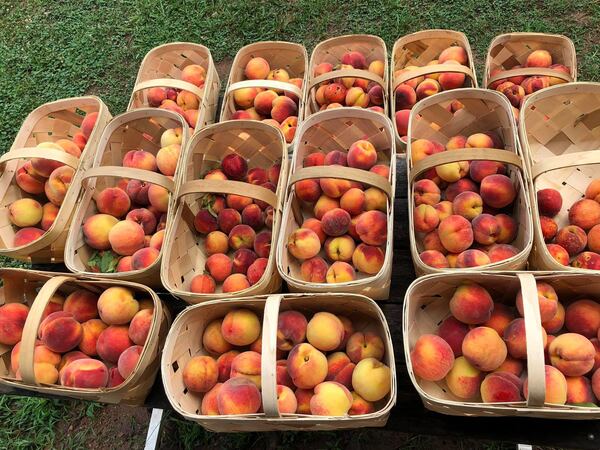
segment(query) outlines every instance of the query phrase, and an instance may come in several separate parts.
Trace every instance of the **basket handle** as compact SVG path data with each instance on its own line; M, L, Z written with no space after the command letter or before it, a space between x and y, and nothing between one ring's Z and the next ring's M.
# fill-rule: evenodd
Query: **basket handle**
M277 331L279 310L282 294L271 295L266 299L263 317L262 335L261 364L261 389L263 406L263 410L266 417L281 417L278 409L277 394L276 367L277 337Z
M530 273L517 273L520 283L523 303L526 337L527 357L528 389L527 406L534 407L544 406L545 401L545 374L544 347L541 330L541 322L536 282L535 277Z
M412 70L408 70L397 77L393 85L392 93L401 84L409 80L423 76L430 75L436 73L450 72L451 73L461 73L469 77L471 81L475 81L476 77L470 68L464 65L452 64L437 64L433 65L423 66Z
M199 100L202 100L204 92L204 88L200 88L193 84L182 80L178 80L169 78L159 78L155 79L149 80L138 83L134 86L133 93L134 94L141 91L155 87L167 87L177 89L185 90L191 92L197 96Z
M392 188L390 182L378 174L360 169L335 165L337 166L315 166L302 168L295 171L291 176L288 183L289 189L297 182L308 179L323 178L337 178L349 180L368 184L377 188L385 192L389 199L392 197Z
M346 69L334 70L330 72L327 72L316 77L311 78L307 89L310 90L321 83L327 81L338 78L358 78L365 79L377 83L385 89L386 84L383 78L367 70L352 68L354 69Z
M148 170L118 166L102 166L98 167L93 167L87 170L83 175L82 180L99 177L114 177L131 178L147 182L161 186L171 192L174 192L175 188L174 181L164 175L154 172Z
M77 169L80 159L66 152L59 150L50 148L30 147L22 148L11 150L4 154L0 158L0 164L13 160L31 158L40 158L60 162L74 169Z
M38 333L38 329L40 325L44 311L52 296L62 284L68 281L74 281L75 278L68 276L61 275L55 276L48 280L41 288L32 304L24 325L24 331L22 336L19 360L19 365L22 379L24 383L31 385L39 386L40 385L35 378L34 367L34 357L35 345Z
M547 172L558 169L570 167L575 167L585 165L600 164L600 151L585 151L581 152L577 152L546 158L534 164L531 170L532 174L532 179L534 180L539 176Z
M226 94L228 95L237 90L245 88L254 88L277 89L289 92L295 94L298 98L302 98L302 90L295 85L291 83L274 80L261 80L245 80L233 83L228 87Z
M177 198L179 199L184 196L197 193L208 193L231 194L244 196L263 201L276 209L278 203L276 194L270 190L261 186L253 185L248 183L230 180L207 180L203 179L190 181L182 184L177 193Z
M429 169L448 163L471 160L489 160L507 163L515 166L522 170L523 166L522 158L516 153L506 150L487 148L468 148L449 151L445 151L428 156L414 164L410 170L409 179L411 183L421 174Z
M547 76L561 79L566 82L573 82L573 79L570 74L548 68L534 67L529 67L525 68L521 68L505 70L489 77L487 81L487 89L493 83L499 80L511 77L520 76Z

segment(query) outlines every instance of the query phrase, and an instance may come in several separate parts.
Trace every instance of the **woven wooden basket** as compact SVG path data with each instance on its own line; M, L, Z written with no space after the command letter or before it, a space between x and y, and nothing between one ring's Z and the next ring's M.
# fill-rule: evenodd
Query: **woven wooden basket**
M415 281L406 292L403 314L403 331L404 349L409 375L426 408L444 414L466 416L517 416L562 419L600 419L600 410L596 407L588 407L545 403L545 384L544 353L536 285L536 281L549 283L556 291L560 299L574 300L583 297L597 297L600 287L600 277L596 275L578 274L560 274L548 272L516 272L496 273L490 272L472 273L449 273L426 276ZM458 285L468 281L478 283L488 290L494 300L513 306L518 290L522 289L524 301L524 314L527 339L527 364L529 395L525 401L512 403L491 403L467 402L453 395L444 382L431 382L419 379L414 374L410 356L410 352L419 336L426 334L435 334L440 323L446 318L450 316L449 301Z
M275 250L281 219L282 198L287 180L287 152L283 135L272 126L257 121L241 120L232 120L209 126L194 135L187 146L183 158L183 167L177 187L176 202L171 219L172 226L168 227L163 246L165 252L162 265L161 276L164 286L172 293L189 303L196 303L217 298L231 298L243 295L257 295L278 292L281 286L281 280L275 268ZM214 193L235 194L262 200L274 207L274 218L272 228L272 238L268 264L262 278L248 289L234 293L222 293L219 288L214 294L198 294L190 292L190 282L194 276L203 273L205 262L208 256L205 252L203 237L197 233L193 224L195 215L200 209L202 200L205 195ZM281 170L278 185L275 193L266 188L242 182L198 179L206 172L220 166L223 157L232 153L238 154L248 160L248 168L258 167L266 169L276 162L281 162Z
M168 87L190 91L201 99L197 122L193 130L198 130L207 125L215 122L220 88L220 80L209 49L199 44L183 42L175 42L158 46L148 52L141 63L127 110L148 107L147 93L151 87ZM206 71L206 77L204 86L200 88L188 82L181 80L181 73L184 68L192 63L202 66Z
M221 110L220 121L230 120L237 108L233 96L234 91L242 88L255 87L269 89L275 88L293 94L299 99L298 110L298 125L300 125L304 113L303 108L304 93L306 82L306 75L308 71L308 56L305 47L299 44L280 41L266 41L253 43L241 48L237 53L232 64ZM291 83L272 80L247 80L244 74L245 67L249 60L255 57L263 57L268 61L272 69L283 68L288 72L291 78L299 78L303 80L302 89Z
M72 275L48 272L32 271L21 269L0 269L0 276L3 281L3 286L0 290L0 303L18 302L27 304L31 307L24 328L19 355L19 362L22 380L16 379L10 368L10 355L11 347L0 345L0 384L13 388L18 388L36 392L46 395L54 395L92 401L137 405L141 404L152 387L159 369L160 355L170 324L170 317L157 295L149 288L140 284L115 280L101 280L85 277L76 277ZM113 388L90 389L74 388L51 384L38 383L34 376L33 355L38 329L46 306L56 291L66 295L80 288L98 292L113 286L122 286L133 290L146 298L151 299L154 305L154 314L147 340L136 367L130 376L121 384Z
M161 371L166 394L174 409L187 419L195 421L208 430L219 432L295 430L308 430L313 431L385 426L391 409L396 402L396 380L394 354L391 336L385 317L375 302L363 296L350 294L282 294L269 296L249 297L227 300L215 300L188 308L175 320L167 338L162 358ZM276 383L276 336L279 311L291 309L309 314L320 311L327 311L346 316L361 329L373 331L383 338L385 347L384 363L391 369L391 393L375 404L376 411L370 414L341 417L298 414L280 414L277 406ZM252 414L221 416L206 416L200 414L201 395L188 391L183 384L182 373L186 364L192 357L208 354L202 345L202 335L207 324L237 307L248 308L263 317L261 376L263 400L262 408L264 412Z
M457 71L466 75L464 87L478 87L473 55L467 36L461 32L450 30L440 30L436 29L416 32L402 37L395 42L392 52L390 71L390 103L391 115L398 149L404 152L407 144L401 140L395 121L396 106L394 96L397 86L413 78L436 73ZM440 64L426 66L430 61L435 60L442 50L451 46L460 46L466 50L469 61L469 67L456 65ZM413 66L420 67L420 69L404 73L399 77L395 77L395 72L407 66Z
M62 263L69 224L71 220L80 189L82 171L90 166L94 156L98 140L104 127L111 118L108 108L97 96L87 96L60 100L44 104L32 111L24 121L9 151L0 156L0 164L4 165L0 179L0 255L7 256L28 262L43 263ZM16 174L26 161L39 155L42 151L45 159L61 162L76 169L70 187L53 224L39 239L20 247L13 247L15 228L10 222L8 207L11 203L22 198L35 197L23 191L16 183ZM35 148L42 142L54 142L60 139L72 139L75 133L79 132L85 113L98 112L96 124L79 159L65 152L49 149Z
M573 42L565 36L552 34L521 32L500 35L492 40L488 49L485 65L483 87L487 88L494 82L508 77L519 76L543 75L559 78L567 82L577 81L577 64L575 48ZM552 56L553 63L562 64L569 68L571 72L570 76L561 72L546 68L532 67L524 67L526 60L530 53L539 49L547 50ZM492 76L491 72L498 69L502 71ZM512 69L516 65L521 65L523 68Z
M86 263L95 251L85 243L82 227L87 218L98 213L96 206L95 199L102 189L115 186L123 178L140 180L159 185L173 193L175 192L175 183L171 178L158 173L140 169L122 167L123 156L130 150L139 149L147 151L155 155L161 147L160 142L161 134L169 128L182 127L182 150L188 142L189 129L183 117L171 111L152 108L144 108L124 113L114 118L108 125L99 140L97 154L92 168L87 170L83 176L84 183L82 196L72 221L65 251L65 261L67 268L76 274L138 282L149 286L160 287L160 261L164 251L163 244L158 259L144 269L113 273L103 273L93 272ZM165 234L170 226L174 202L174 198L171 194ZM182 168L182 151L174 178L177 179Z
M311 55L305 93L305 112L304 117L308 118L311 114L318 112L320 108L315 98L316 91L321 83L337 78L348 77L365 79L377 83L382 87L384 96L383 106L386 116L388 112L389 87L388 72L388 55L385 43L379 36L355 34L336 37L320 42L314 49ZM365 57L368 64L376 59L384 61L384 78L366 70L350 69L335 70L315 77L314 70L317 65L324 62L328 62L334 65L339 64L343 55L349 51L360 51Z
M574 83L570 84L554 86L527 97L523 106L519 129L524 155L530 174L530 195L533 212L535 239L531 256L532 267L539 270L582 271L593 274L595 271L564 266L556 261L548 251L542 234L538 212L537 191L546 188L552 188L559 191L563 199L563 207L554 219L560 228L569 224L568 215L570 206L585 195L585 190L590 181L599 177L600 161L600 83Z
M358 108L321 111L306 119L298 132L298 140L295 146L282 222L281 231L277 248L277 263L279 272L292 292L344 292L364 295L377 300L388 299L391 279L393 253L394 203L396 176L395 164L396 157L392 126L389 120L379 113ZM289 255L287 248L287 239L292 232L300 227L305 218L312 217L312 209L295 197L294 183L302 180L326 177L331 177L346 179L377 187L387 194L387 241L385 251L385 259L381 270L375 275L368 275L357 272L357 278L353 281L333 284L308 282L302 280L300 276L300 262ZM342 166L323 166L302 168L305 155L315 152L325 153L335 150L346 153L352 144L359 139L365 139L371 142L378 151L379 163L390 165L390 176L387 181L382 177L371 172Z
M422 237L417 235L414 230L413 205L411 200L409 206L409 231L411 251L415 270L418 276L450 270L454 271L507 270L518 270L525 267L532 246L533 234L528 186L526 182L526 171L518 144L516 126L510 103L503 95L497 92L481 89L455 89L422 100L412 109L409 121L409 143L407 149L407 168L409 200L414 196L413 186L415 181L428 170L442 164L466 160L490 160L508 163L508 175L516 186L517 194L512 214L518 224L518 233L513 245L521 251L509 259L479 267L456 269L438 269L426 265L419 256L423 250ZM503 140L506 150L476 148L442 152L429 156L413 165L411 157L411 142L415 139L423 138L437 141L445 146L450 137L459 134L466 135L494 130ZM453 114L445 108L452 100L459 100L465 107Z

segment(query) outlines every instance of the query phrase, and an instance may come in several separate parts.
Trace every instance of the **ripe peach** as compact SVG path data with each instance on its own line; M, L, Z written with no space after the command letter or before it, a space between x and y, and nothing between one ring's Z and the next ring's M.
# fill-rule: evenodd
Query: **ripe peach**
M584 230L589 230L596 225L600 223L600 204L593 200L587 199L583 199L574 203L569 210L569 224L578 226Z
M225 208L219 212L217 218L217 225L223 233L229 234L233 228L242 223L241 214L233 208ZM210 232L211 231L215 231L214 225L210 225L212 219L205 215L205 220L202 221L207 225L201 229L206 229Z
M449 184L445 191L445 201L453 202L454 199L460 194L464 192L470 192L479 193L479 188L472 180L465 178L462 179L457 181Z
M371 275L377 274L383 266L385 255L383 251L380 247L360 243L354 250L352 254L352 262L354 266L358 271Z
M342 323L338 317L331 313L327 312L317 312L308 323L306 329L306 338L309 343L319 350L324 351L332 351L339 347L344 336L344 328Z
M226 255L221 253L217 253L208 257L205 264L206 268L211 276L218 282L222 282L231 274L233 266L232 260Z
M374 358L366 358L357 363L352 375L352 386L358 395L368 401L376 402L382 399L390 392L391 386L391 379L389 367Z
M246 309L236 309L227 313L223 320L221 330L224 339L232 345L241 346L248 345L255 341L260 335L261 331L261 327L259 319L253 311Z
M145 343L151 327L152 326L153 314L154 314L152 309L141 309L133 318L130 323L128 333L131 340L134 344L143 346Z
M499 367L505 359L507 354L507 349L506 345L502 339L494 329L488 327L480 326L469 331L463 340L462 349L463 356L473 365L480 370L485 371L492 371Z
M411 86L406 83L402 83L404 84L399 85L394 92L395 96L396 108L398 110L403 110L407 109L410 110L414 106L417 101L417 95L414 87Z
M351 218L347 211L340 208L336 208L332 210L325 213L322 217L321 222L323 231L329 236L341 236L345 234L348 230L350 223Z
M346 347L346 353L352 362L357 363L366 358L374 358L378 360L382 360L384 353L384 344L381 338L375 333L367 331L368 332L356 332L349 337Z
M454 354L451 347L445 340L438 336L430 334L426 334L419 337L414 346L410 354L412 369L416 376L428 381L440 381L445 377L452 367L454 363Z
M218 392L217 399L218 410L221 415L254 414L261 408L261 397L260 392L254 383L242 377L236 377L225 381Z
M518 255L519 249L511 245L507 244L494 244L487 250L487 254L489 258L491 263L494 263L506 260Z
M471 179L476 182L481 182L487 175L502 174L505 172L505 168L504 164L494 161L487 161L484 160L480 161L471 161L469 168L469 174Z
M143 150L129 150L125 155L123 159L123 166L128 167L135 168L152 171L157 171L156 157L151 153Z
M308 259L316 256L319 252L321 247L319 238L315 232L307 228L299 228L290 234L287 245L288 251L295 257L299 259Z
M31 161L31 165L35 173L41 177L46 178L50 176L53 171L60 167L65 166L61 163L56 161L42 158L32 158ZM36 146L41 149L41 153L44 149L49 149L63 151L65 150L59 145L52 142L43 142Z
M128 220L121 220L111 227L108 233L108 240L113 251L118 254L124 256L132 255L138 250L144 247L144 239L145 237L144 230L138 223Z
M58 311L47 316L41 323L39 327L38 334L42 342L51 350L59 353L63 353L71 350L79 345L83 335L83 330L81 324L75 320L72 314L62 311Z
M312 179L307 179L305 180L301 180L294 184L294 188L296 196L301 200L309 203L313 203L317 201L321 195L322 191L318 180Z
M216 284L215 280L211 275L205 274L198 274L192 278L189 289L193 293L214 293L216 289Z
M327 381L319 384L314 388L314 394L310 400L310 411L312 415L321 416L346 416L352 405L353 398L348 389L341 384L334 381Z
M269 64L265 58L259 57L252 57L247 63L244 69L244 73L247 79L265 79L271 70Z
M244 224L240 224L233 227L229 233L229 241L228 239L229 247L233 250L237 250L242 248L253 249L254 243L256 236L256 232L249 226Z
M365 170L368 170L376 164L377 160L377 152L373 144L367 140L358 140L351 145L347 155L348 166Z
M208 392L218 382L218 367L216 362L211 356L196 356L192 358L185 364L182 375L184 385L189 390L193 392Z
M524 90L526 95L528 95L545 88L550 85L550 78L546 76L532 76L525 79L521 84Z
M221 168L223 172L229 179L238 180L242 180L247 176L248 167L246 159L239 155L234 153L230 153L224 157L221 163Z
M298 311L290 310L279 313L277 331L277 348L280 350L289 351L296 345L303 342L306 337L307 321L304 315Z
M88 217L84 222L82 229L85 242L91 247L98 250L108 250L111 246L109 239L110 230L119 222L117 218L107 214L95 214L95 215Z
M472 227L475 241L480 244L485 245L490 245L495 243L500 232L500 226L495 217L489 214L481 214L472 219Z
M351 188L343 194L340 200L340 207L345 210L351 215L353 216L357 215L361 213L365 210L365 205L366 201L365 192L358 188Z
M411 160L413 164L426 158L426 157L440 152L440 149L432 141L425 139L418 139L410 144L411 154Z
M517 359L527 359L526 331L525 328L525 320L521 318L517 318L510 322L510 323L506 328L503 334L503 338L506 344L510 356ZM547 336L546 332L543 328L541 329L543 346L546 347L547 341Z
M63 202L70 185L75 172L73 168L66 166L61 166L54 170L46 182L44 187L45 193L48 198L48 200L57 206L61 206Z
M15 233L13 244L14 247L20 247L28 244L38 239L44 235L45 231L38 228L32 227L27 227L19 230Z
M428 97L437 93L443 90L438 81L431 79L426 79L420 83L415 90L416 94L418 100Z
M26 161L17 171L15 178L17 185L25 192L36 195L44 192L44 186L45 178L36 172L32 165L31 161Z
M515 317L511 310L507 306L500 303L494 303L494 309L491 316L489 320L482 325L486 327L493 328L500 336L504 336L504 331L508 325Z
M483 374L476 368L469 363L467 359L461 356L456 359L453 366L446 376L446 383L451 392L456 396L463 399L471 399L475 397L479 394L481 385L483 378Z
M550 320L555 316L558 309L558 297L554 289L550 284L542 282L536 282L541 321L544 322ZM522 294L520 290L516 298L516 307L522 317L524 315Z
M430 205L425 204L421 204L414 208L413 216L414 226L416 232L428 233L436 229L439 223L440 219L438 214L434 207Z
M586 251L579 254L574 259L571 264L573 267L594 270L600 270L600 254L593 252Z
M248 268L247 274L247 278L251 286L259 282L262 278L264 273L265 273L266 267L268 263L268 258L260 257L252 263Z
M527 56L525 67L542 67L546 68L552 66L552 57L550 53L546 50L535 50Z
M496 372L486 375L480 387L481 398L484 403L513 402L518 402L522 400L521 389L522 383L520 379L512 373L506 372Z
M561 194L555 189L548 188L537 191L537 196L538 210L542 216L554 217L559 212L562 207L562 202L563 202Z
M345 100L345 106L351 106L365 108L369 105L370 97L368 93L364 91L361 87L354 86L347 89Z
M449 262L444 254L437 250L427 250L420 253L419 257L423 263L431 267L438 268L450 268Z
M323 258L316 256L305 260L301 265L300 271L300 275L302 280L311 282L320 283L326 283L326 275L329 267Z
M134 371L136 367L144 347L137 345L135 345L125 350L120 356L118 360L117 366L119 373L123 379L127 379Z
M494 303L488 291L481 285L474 283L465 283L457 287L450 301L449 305L450 311L455 318L463 323L472 325L485 323L490 320L494 307Z
M273 100L272 104L272 108L270 114L272 118L282 124L289 116L298 116L298 107L294 101L288 97L284 96L279 96Z
M154 232L156 228L157 220L156 216L149 210L145 208L138 208L130 211L126 214L126 219L138 223L143 229L145 235L150 235Z
M238 273L234 273L226 278L223 283L222 290L225 293L236 292L241 291L250 287L250 284L245 274Z
M326 379L328 368L327 359L323 353L308 343L302 343L293 347L288 356L287 361L288 372L294 384L301 389L311 389Z
M350 409L348 412L349 416L358 415L370 414L375 411L375 407L374 407L373 403L366 400L361 397L354 391L351 392L353 398L353 402Z
M584 230L575 225L569 225L559 230L556 236L555 242L568 252L569 256L574 256L584 250L587 244L587 236Z
M309 154L304 158L303 163L303 167L319 166L324 165L325 161L325 154L318 152L314 152Z
M260 389L261 387L261 354L253 351L245 351L235 356L231 363L231 368L230 377L233 378L240 377L245 378L252 382Z
M498 174L486 176L481 182L480 189L480 194L485 204L486 204L494 208L503 208L511 204L514 200L516 196L516 190L511 180L506 175Z
M472 220L481 214L483 210L483 200L479 194L470 191L466 191L459 194L455 197L452 203L452 209L455 214L464 217L465 219Z
M14 345L21 340L23 330L29 310L27 305L19 303L6 303L0 307L0 343L8 346L10 345Z
M181 146L178 144L173 144L163 147L157 152L156 159L156 163L159 171L164 175L169 176L173 176L175 173L177 165L181 151Z
M83 358L74 360L68 364L61 370L60 379L60 384L67 387L85 388L92 389L101 388L107 385L109 376L108 369L104 363L96 359L88 358Z
M73 314L73 317L79 322L84 322L98 317L98 312L97 303L99 299L97 295L85 289L78 289L67 296L63 306L63 311Z
M494 142L491 137L484 133L476 133L468 136L466 143L466 148L494 148Z
M469 248L473 242L473 231L468 220L459 215L451 215L440 222L438 233L443 246L450 252L455 253L459 253Z
M149 204L148 195L150 184L137 180L132 179L127 183L126 191L130 198L132 202L136 204L141 206L145 206Z
M131 290L127 288L114 286L107 289L99 296L97 303L98 311L101 319L109 325L121 325L128 324L139 310L139 303L135 299Z
M439 64L442 64L450 60L455 61L462 65L468 65L468 57L465 49L459 46L452 46L443 50L438 57Z
M559 370L566 376L579 376L587 373L594 367L596 351L594 345L585 337L580 334L572 333L566 333L556 337L550 344L548 348L548 352L550 356L551 364ZM569 313L567 309L567 318Z
M382 245L387 241L387 217L383 212L375 210L368 211L360 215L356 224L356 232L364 243L375 246Z
M448 343L452 350L455 357L458 357L462 355L462 343L469 330L469 327L452 316L450 316L441 323L437 331L438 335Z
M582 299L574 302L567 306L565 316L565 326L570 332L580 334L588 338L596 337L597 333L600 328L600 304L590 299Z

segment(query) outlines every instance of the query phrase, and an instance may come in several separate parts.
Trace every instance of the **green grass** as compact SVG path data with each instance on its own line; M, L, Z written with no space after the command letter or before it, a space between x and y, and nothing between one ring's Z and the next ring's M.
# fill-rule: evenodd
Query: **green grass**
M31 110L43 103L66 97L93 94L101 96L114 115L125 110L141 59L153 46L172 41L189 41L203 44L210 48L216 62L225 65L241 46L260 40L285 40L303 43L309 51L320 41L332 36L350 33L373 33L384 38L390 52L395 40L408 33L429 28L449 28L466 32L472 46L480 76L487 46L496 34L514 31L532 31L568 34L574 41L578 54L579 80L600 81L600 74L600 7L597 2L582 0L552 0L533 2L510 0L450 2L446 0L415 1L355 0L273 0L265 1L229 0L218 1L198 0L89 0L50 2L39 0L19 2L0 0L0 154L8 149L22 121ZM56 427L74 410L76 415L88 413L86 404L38 399L17 399L0 397L0 443L10 443L11 448L52 448ZM227 448L262 447L276 443L283 447L303 447L344 448L353 440L369 445L375 435L363 431L336 433L283 433L275 435L257 434L213 435L192 424L171 418L167 427L177 435L168 435L168 442L179 442L183 449L201 446L221 446ZM428 438L419 437L397 443L404 448L428 448ZM82 429L70 434L73 447L80 446ZM23 266L17 262L3 258L0 265Z

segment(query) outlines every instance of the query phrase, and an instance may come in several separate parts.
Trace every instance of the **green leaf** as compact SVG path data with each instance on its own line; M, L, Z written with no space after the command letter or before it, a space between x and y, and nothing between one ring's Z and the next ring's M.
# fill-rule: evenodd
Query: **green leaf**
M108 251L96 251L88 261L88 266L94 271L102 273L112 273L116 272L116 268L120 258L117 254L111 251L107 250Z

